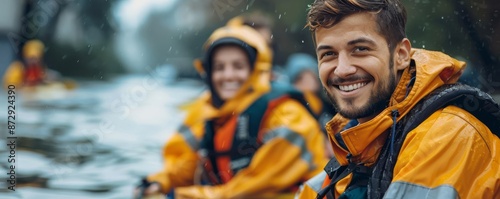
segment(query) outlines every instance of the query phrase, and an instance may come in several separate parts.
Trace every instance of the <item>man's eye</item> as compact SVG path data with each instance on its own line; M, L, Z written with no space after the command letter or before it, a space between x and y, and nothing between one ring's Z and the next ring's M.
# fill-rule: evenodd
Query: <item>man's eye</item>
M369 48L361 46L357 47L355 49L356 52L368 51L369 49Z
M330 56L335 54L331 51L327 51L329 52L322 53L320 56L320 59L324 58L326 56Z

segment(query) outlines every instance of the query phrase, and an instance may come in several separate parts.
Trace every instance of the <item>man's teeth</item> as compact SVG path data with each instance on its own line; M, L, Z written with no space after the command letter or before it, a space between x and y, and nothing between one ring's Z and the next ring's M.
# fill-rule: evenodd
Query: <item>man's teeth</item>
M368 83L355 83L357 84L345 85L339 85L339 89L343 91L352 91L360 88L366 85Z

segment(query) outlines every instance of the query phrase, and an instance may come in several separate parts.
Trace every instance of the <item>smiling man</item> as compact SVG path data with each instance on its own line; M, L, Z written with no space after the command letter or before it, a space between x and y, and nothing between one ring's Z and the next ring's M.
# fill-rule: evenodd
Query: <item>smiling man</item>
M348 118L356 118L362 122L368 120L377 113L384 109L396 84L396 73L407 67L409 63L410 44L408 39L401 38L401 44L398 44L398 61L396 69L394 66L393 54L389 51L388 45L383 36L378 33L374 15L366 12L364 13L356 13L342 21L334 27L330 28L320 28L316 33L316 37L318 42L317 51L319 62L320 77L327 92L341 114ZM393 42L397 42L395 38Z
M466 64L442 53L412 48L405 34L406 10L399 0L316 0L310 8L307 19L307 25L312 32L317 54L319 74L322 84L338 113L326 126L335 155L321 174L309 180L299 191L296 198L451 198L500 198L500 141L499 137L500 106L487 94L477 89L456 83Z

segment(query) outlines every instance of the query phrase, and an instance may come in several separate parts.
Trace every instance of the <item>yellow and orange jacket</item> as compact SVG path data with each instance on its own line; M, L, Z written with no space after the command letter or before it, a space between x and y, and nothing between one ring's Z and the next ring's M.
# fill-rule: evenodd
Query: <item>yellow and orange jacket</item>
M408 133L402 145L394 167L392 180L384 198L500 198L500 139L491 132L484 123L465 110L453 105L449 105L436 111L419 125ZM344 129L349 120L337 114L326 126L336 159L340 165L349 165L347 155L351 153L351 160L361 163L368 167L372 167L376 162L382 147L387 140L389 129L394 123L391 114L392 110L397 110L399 114L397 121L407 114L413 107L427 95L437 88L446 84L456 83L466 64L456 60L442 53L418 49L412 49L411 55L414 63L404 71L392 97L389 106L371 120L353 127ZM297 194L295 198L316 198L318 192L329 184L329 178L324 171L313 178L307 181ZM351 173L335 184L333 192L336 199L345 191L352 179ZM347 149L342 148L334 135L338 133L344 142ZM412 80L412 73L416 74L413 86L407 91L407 86Z
M3 77L3 84L5 89L9 85L13 85L19 87L25 85L29 86L38 84L44 81L45 76L46 68L42 62L45 47L42 41L34 39L26 42L23 47L22 51L23 61L14 61L10 64L5 73ZM34 61L27 62L28 58L30 60L38 60Z
M3 77L3 86L5 89L9 85L13 85L17 87L19 87L23 85L24 75L25 71L24 68L24 64L20 61L15 61L10 64L5 73Z
M289 189L319 173L327 162L324 149L324 139L321 133L320 126L304 106L294 99L284 98L271 109L268 109L259 129L259 136L264 138L261 145L256 151L247 167L231 175L229 180L219 185L200 185L200 176L204 171L200 165L201 159L199 152L200 143L205 133L205 125L208 120L213 120L234 119L243 112L255 101L271 91L269 79L271 64L270 50L263 39L259 39L258 33L249 27L243 26L222 27L215 31L207 41L206 46L221 38L232 37L239 39L256 49L257 55L252 73L248 81L244 83L234 98L226 101L218 109L211 104L211 92L206 92L188 107L186 118L180 129L167 142L163 149L164 167L162 171L147 177L148 182L156 182L160 184L162 193L168 193L173 189L176 198L274 198L283 193L289 191L289 196L293 197L294 192ZM222 123L222 127L216 129L215 143L223 147L230 144L233 136L216 136L233 132L234 127ZM204 73L203 68L199 62L195 62L195 66L199 72Z

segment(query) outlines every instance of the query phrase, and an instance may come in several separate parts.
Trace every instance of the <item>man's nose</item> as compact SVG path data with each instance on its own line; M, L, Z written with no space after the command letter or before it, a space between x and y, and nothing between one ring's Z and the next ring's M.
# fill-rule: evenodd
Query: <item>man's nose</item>
M337 66L335 69L334 73L336 76L343 77L347 77L356 73L357 68L354 66L352 64L351 60L348 55L344 55L340 54L338 58Z

